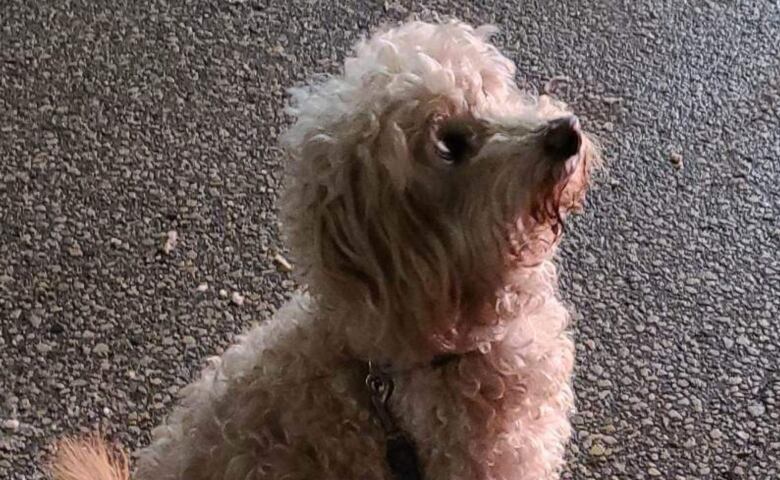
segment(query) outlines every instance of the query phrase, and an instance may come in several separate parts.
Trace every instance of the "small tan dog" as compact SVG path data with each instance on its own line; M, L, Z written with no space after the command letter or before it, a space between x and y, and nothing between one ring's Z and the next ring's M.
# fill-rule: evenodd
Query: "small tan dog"
M554 254L566 213L580 204L599 155L573 115L557 102L520 93L515 84L516 67L487 41L492 28L475 29L458 22L435 24L415 22L381 32L359 45L341 75L293 92L296 121L283 140L290 156L289 183L282 211L305 292L296 296L269 321L253 329L202 373L202 378L184 390L182 403L139 457L135 480L357 479L500 480L541 480L558 478L570 430L568 417L574 404L570 381L575 349L567 331L570 316L558 297ZM62 442L52 468L56 480L123 480L130 478L126 461L96 439Z

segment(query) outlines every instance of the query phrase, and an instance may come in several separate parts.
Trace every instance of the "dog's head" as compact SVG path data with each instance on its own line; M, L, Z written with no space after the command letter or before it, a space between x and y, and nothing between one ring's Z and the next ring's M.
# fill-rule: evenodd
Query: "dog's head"
M406 342L429 339L445 330L461 328L464 321L489 321L482 312L495 302L495 293L511 270L546 259L553 252L566 212L579 207L599 155L577 120L563 105L545 97L537 98L521 93L515 85L515 66L487 41L490 28L475 29L457 22L437 25L417 22L382 32L356 46L356 55L346 61L343 74L307 88L295 90L292 112L298 119L284 139L292 161L283 216L295 258L311 290L331 302L362 306L354 311L372 311L383 323L373 327L379 339L395 336Z

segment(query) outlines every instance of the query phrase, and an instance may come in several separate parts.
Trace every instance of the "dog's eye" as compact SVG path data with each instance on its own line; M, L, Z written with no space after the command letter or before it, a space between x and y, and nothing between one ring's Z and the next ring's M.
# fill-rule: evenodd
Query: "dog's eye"
M458 164L462 163L472 155L474 148L474 134L467 129L454 127L449 128L445 127L438 133L438 138L436 144L438 154L445 162L453 164Z

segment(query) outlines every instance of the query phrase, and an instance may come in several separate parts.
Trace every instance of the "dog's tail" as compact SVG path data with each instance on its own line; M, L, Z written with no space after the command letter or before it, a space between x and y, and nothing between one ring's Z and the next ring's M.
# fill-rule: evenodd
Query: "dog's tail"
M129 462L125 453L111 446L100 435L93 435L79 439L66 439L59 442L56 454L50 467L50 472L54 480L130 480Z

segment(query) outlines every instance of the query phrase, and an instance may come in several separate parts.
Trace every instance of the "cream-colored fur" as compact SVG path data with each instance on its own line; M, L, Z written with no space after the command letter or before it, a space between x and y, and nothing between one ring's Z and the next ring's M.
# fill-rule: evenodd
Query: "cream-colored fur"
M557 478L570 430L568 419L573 403L570 381L575 349L567 331L570 316L558 297L556 271L552 261L565 214L581 202L591 169L599 159L595 148L583 133L580 150L570 158L553 159L544 144L550 120L569 114L561 103L520 93L515 85L516 66L488 42L491 28L474 29L459 22L436 24L414 22L382 31L359 44L340 75L295 91L291 113L298 119L282 140L289 154L288 186L282 207L288 237L304 289L269 321L253 329L203 372L202 378L184 390L182 402L141 455L133 478L140 480L348 479L385 480L391 478L385 462L385 438L372 413L364 382L367 360L390 366L396 386L389 407L418 449L426 480L548 480ZM77 469L78 453L71 444L57 470L58 480L119 480L127 477L122 468ZM443 366L430 366L431 358L444 353L460 354ZM85 462L110 461L108 455L84 453Z

